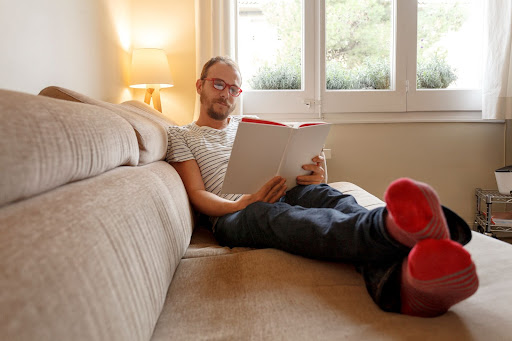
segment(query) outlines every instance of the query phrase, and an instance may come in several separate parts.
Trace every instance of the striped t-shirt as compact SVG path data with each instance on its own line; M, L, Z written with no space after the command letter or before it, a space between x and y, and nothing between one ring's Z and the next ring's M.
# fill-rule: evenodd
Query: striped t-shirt
M168 130L168 147L166 159L167 162L181 162L189 160L196 160L199 167L206 191L210 192L228 200L236 201L241 195L239 194L220 194L221 190L236 133L242 116L231 116L227 127L221 130L205 126L200 127L194 122L185 126L171 126Z

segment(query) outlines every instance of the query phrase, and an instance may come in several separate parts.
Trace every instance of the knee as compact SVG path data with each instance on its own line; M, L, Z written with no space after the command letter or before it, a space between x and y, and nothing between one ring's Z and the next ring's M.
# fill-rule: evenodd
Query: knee
M307 196L326 198L330 196L337 196L342 194L342 193L326 184L322 183L323 184L317 184L305 186L304 191L303 193L309 195Z
M336 190L328 185L329 184L321 183L320 184L316 184L310 185L308 186L311 186L311 190L314 191L323 191L321 192L328 191L332 191L330 190L338 191Z
M289 191L288 193L293 194L298 196L303 195L307 193L309 195L313 193L321 193L326 191L333 190L335 190L328 185L323 183L319 184L303 185L300 185L296 186Z

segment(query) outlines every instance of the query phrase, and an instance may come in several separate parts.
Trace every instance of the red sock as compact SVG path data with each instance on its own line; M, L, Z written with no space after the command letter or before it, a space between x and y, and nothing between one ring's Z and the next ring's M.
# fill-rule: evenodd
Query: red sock
M444 313L453 305L471 296L478 289L478 279L475 267L470 255L460 244L450 240L443 240L427 239L418 242L404 262L402 268L401 288L402 312L404 314L425 317L431 317L438 316Z
M384 196L386 203L388 214L386 218L386 226L390 235L400 243L409 247L413 247L419 240L430 238L435 239L449 239L449 232L439 199L433 188L426 184L406 178L401 178L393 182L388 188Z

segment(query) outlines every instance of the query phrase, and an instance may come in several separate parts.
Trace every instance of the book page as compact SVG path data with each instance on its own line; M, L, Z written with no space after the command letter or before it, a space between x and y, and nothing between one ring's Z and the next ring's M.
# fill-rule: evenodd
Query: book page
M320 124L318 125L307 125L294 130L278 175L282 176L287 179L287 188L290 189L296 186L296 177L299 175L305 175L310 174L310 171L306 171L302 169L302 165L312 163L312 158L321 154L322 149L330 129L330 124Z
M286 126L241 122L238 129L228 166L221 193L226 194L251 194L256 192L267 182L276 175L291 132L294 129Z

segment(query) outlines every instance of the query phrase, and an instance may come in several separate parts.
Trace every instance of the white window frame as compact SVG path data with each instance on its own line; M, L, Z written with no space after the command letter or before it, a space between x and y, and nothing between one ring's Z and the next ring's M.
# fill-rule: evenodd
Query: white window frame
M244 90L243 95L243 106L244 114L255 114L259 115L264 114L278 115L284 113L290 113L301 114L305 117L309 117L314 113L315 105L307 105L307 99L313 101L315 97L315 88L317 88L315 77L315 49L307 49L306 46L314 46L316 37L316 28L315 30L316 19L317 1L303 1L303 12L302 29L303 33L302 58L301 62L302 66L302 80L303 88L300 90Z
M416 84L417 32L417 15L407 15L411 13L417 14L417 1L398 0L402 12L400 17L410 29L404 38L407 43L405 52L407 56L407 75L406 84L410 84L407 94L407 104L406 108L408 112L429 111L481 111L482 107L482 94L481 89L473 89L469 90L463 89L445 89L441 90L429 89L423 89L417 90L415 84Z
M336 122L357 122L428 121L481 121L481 90L430 90L416 89L417 5L417 1L405 0L395 0L393 4L393 24L392 33L396 44L391 64L391 90L325 90L325 0L303 0L303 90L243 90L243 114L256 114L262 118L286 120L303 120L320 119Z

